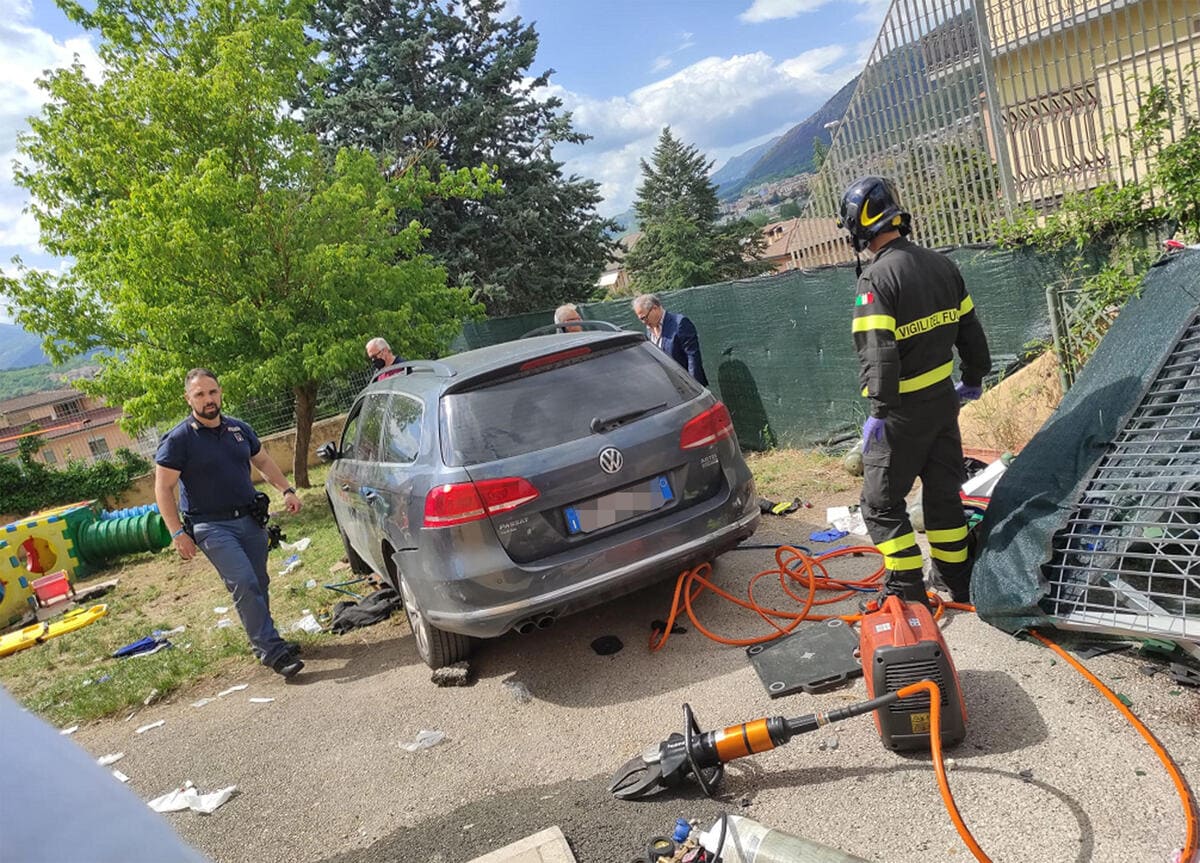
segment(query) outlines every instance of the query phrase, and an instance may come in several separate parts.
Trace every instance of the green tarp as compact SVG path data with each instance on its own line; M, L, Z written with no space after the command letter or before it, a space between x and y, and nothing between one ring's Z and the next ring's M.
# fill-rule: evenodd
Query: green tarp
M850 333L855 276L853 266L791 272L755 279L698 287L670 293L662 298L668 310L685 313L697 326L710 387L730 408L742 447L756 451L773 445L802 446L829 440L854 430L865 417L865 403L858 394L857 365ZM960 249L949 253L961 269L989 338L998 370L1032 341L1049 337L1045 288L1063 277L1057 262L1034 253ZM459 351L521 337L523 333L552 322L552 311L470 323L453 347ZM580 306L584 318L606 320L624 328L641 329L626 300Z
M1186 252L1149 272L1140 297L1128 302L1052 416L1014 462L995 488L982 526L981 549L972 577L972 599L980 616L997 627L1015 632L1049 623L1039 604L1049 585L1041 568L1051 560L1054 535L1065 527L1096 464L1125 425L1200 304L1200 252Z

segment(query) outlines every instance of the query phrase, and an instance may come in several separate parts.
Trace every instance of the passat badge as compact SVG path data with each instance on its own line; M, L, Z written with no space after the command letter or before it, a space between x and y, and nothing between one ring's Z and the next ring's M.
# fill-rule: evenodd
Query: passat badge
M610 474L614 474L620 471L623 465L623 455L616 447L607 447L600 452L599 457L599 465L604 472Z

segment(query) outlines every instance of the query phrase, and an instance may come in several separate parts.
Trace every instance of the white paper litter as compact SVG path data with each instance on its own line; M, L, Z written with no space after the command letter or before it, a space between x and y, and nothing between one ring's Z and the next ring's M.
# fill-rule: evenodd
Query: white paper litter
M248 688L248 684L243 683L232 686L218 693L218 697L223 697L232 693L244 690Z
M222 618L216 622L213 628L226 628L232 625L231 619L227 618Z
M200 708L214 701L214 699L205 697L206 698L202 698L195 702L193 702L191 706L195 708Z
M140 734L152 729L165 725L165 720L161 719L157 721L140 727L136 729L135 733Z
M80 726L76 724L76 725L61 729L58 733L63 736L68 736L74 733L78 730Z
M430 748L439 744L445 739L445 735L442 731L423 729L418 732L415 740L410 743L401 744L401 748L409 752L416 752L423 749Z
M188 809L205 814L210 814L230 799L237 790L236 785L205 794L199 793L189 779L183 786L148 802L148 804L154 811L162 813Z
M218 606L213 609L214 613L219 614L224 614L228 612L228 607Z
M320 624L312 613L306 613L303 617L291 624L288 631L302 631L312 633L320 633L322 629Z
M287 560L287 564L283 569L279 570L278 575L285 576L289 574L303 565L303 561L297 556L293 555Z
M849 506L827 507L827 521L834 528L852 534L867 536L867 530L861 512L857 510L851 512Z
M517 702L522 704L529 703L533 697L529 689L523 682L515 680L506 680L502 685Z
M282 540L279 545L282 549L299 553L305 551L311 544L311 537L304 537L294 543L290 543Z
M112 774L116 779L122 783L128 783L130 778L119 770L115 769L112 770Z
M122 752L105 754L96 760L99 766L108 766L122 759L126 754Z
M275 701L275 698L271 697L250 697L249 700L250 703L270 703Z

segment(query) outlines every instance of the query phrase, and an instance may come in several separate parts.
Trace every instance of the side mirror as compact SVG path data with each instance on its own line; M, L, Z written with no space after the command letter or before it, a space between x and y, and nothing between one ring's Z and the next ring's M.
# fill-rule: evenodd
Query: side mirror
M316 454L321 461L328 464L337 460L340 456L336 443L329 442L318 447Z

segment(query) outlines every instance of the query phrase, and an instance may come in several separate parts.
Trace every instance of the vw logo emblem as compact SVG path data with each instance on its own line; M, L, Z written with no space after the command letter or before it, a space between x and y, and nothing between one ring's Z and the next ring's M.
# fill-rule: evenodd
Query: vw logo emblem
M599 465L604 472L610 474L614 474L620 471L623 465L623 455L616 447L607 447L599 453Z

